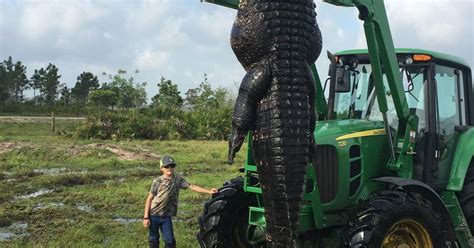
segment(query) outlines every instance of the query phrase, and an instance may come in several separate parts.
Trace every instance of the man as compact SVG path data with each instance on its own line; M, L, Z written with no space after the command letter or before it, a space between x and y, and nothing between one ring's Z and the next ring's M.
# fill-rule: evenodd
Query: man
M196 192L201 193L212 194L217 193L217 189L213 188L209 190L200 187L189 183L181 176L175 173L176 162L171 156L166 156L161 157L160 164L160 169L162 175L154 179L150 191L146 200L144 212L143 224L145 228L149 228L149 244L150 248L155 248L159 247L159 234L158 229L160 229L166 248L176 248L176 242L174 236L172 222L172 217L176 216L178 206L179 190L188 188Z

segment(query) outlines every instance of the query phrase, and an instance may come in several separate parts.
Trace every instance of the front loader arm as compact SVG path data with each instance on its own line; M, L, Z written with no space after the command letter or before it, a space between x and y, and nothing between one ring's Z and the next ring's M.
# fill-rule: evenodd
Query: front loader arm
M207 2L215 4L220 5L231 8L236 9L237 9L239 4L239 0L201 0L201 2Z
M328 3L339 6L354 6L358 8L359 12L359 18L364 21L364 27L370 59L372 67L376 93L380 111L383 115L391 157L389 168L396 170L403 177L411 177L413 169L411 153L412 154L414 143L410 137L411 132L417 128L417 120L416 116L410 114L406 97L404 93L403 85L392 37L386 12L383 0L322 0ZM387 101L383 81L383 72L386 76L399 122L398 131L393 142L389 124L387 120Z

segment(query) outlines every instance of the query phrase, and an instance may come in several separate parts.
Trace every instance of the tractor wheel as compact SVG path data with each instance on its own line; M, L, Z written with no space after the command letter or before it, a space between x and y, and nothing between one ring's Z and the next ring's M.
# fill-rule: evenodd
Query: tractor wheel
M451 224L444 221L441 211L437 212L431 201L416 193L397 191L383 191L377 196L368 201L357 214L356 218L350 222L347 236L350 247L385 248L397 248L401 247L412 248L455 247L455 240L454 231Z
M196 235L202 248L238 248L255 247L247 239L249 231L253 228L248 225L248 206L256 206L256 197L243 191L243 178L236 178L225 184L213 198L204 204L204 212L199 219L200 232Z
M464 185L462 191L457 194L459 195L457 195L465 217L467 221L472 234L474 234L474 162L471 162L471 164L470 168L469 168L464 181Z

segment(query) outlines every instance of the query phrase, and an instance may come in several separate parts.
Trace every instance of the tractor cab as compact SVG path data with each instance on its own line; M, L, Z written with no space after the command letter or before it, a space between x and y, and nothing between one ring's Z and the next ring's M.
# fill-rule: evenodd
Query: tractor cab
M401 75L406 102L400 104L407 104L411 115L417 116L418 124L413 135L417 145L413 150L416 159L413 177L437 188L445 187L448 183L448 176L459 134L466 131L468 127L473 125L474 120L471 71L466 62L456 57L430 51L415 49L396 49L400 75ZM329 94L327 119L335 119L339 120L350 119L365 120L373 122L383 122L383 115L379 109L368 51L364 50L341 51L333 56L330 70L334 76L325 82L324 90ZM397 132L399 121L385 72L383 76L384 90L387 101L387 119L393 135Z

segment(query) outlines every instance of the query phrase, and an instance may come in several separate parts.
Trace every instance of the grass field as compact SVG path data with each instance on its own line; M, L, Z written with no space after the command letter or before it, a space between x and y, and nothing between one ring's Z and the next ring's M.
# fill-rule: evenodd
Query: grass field
M226 165L227 143L223 141L120 141L84 140L51 133L48 121L0 119L0 247L146 247L148 233L141 223L144 201L152 181L160 173L157 165L160 155L171 154L178 162L177 172L182 174L189 182L208 188L221 186L224 181L239 175L238 168L242 165L245 152L240 152L233 167ZM196 193L185 189L180 195L178 215L174 220L175 233L178 247L199 247L195 235L198 230L197 219L202 210L202 204L209 196ZM56 125L57 133L71 133L80 124L80 120L68 119L58 119Z

